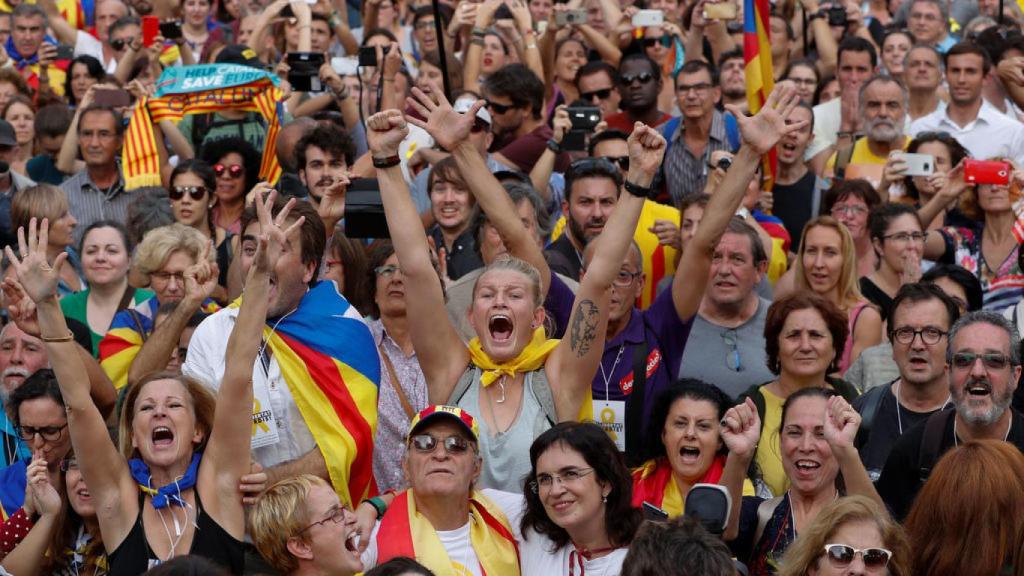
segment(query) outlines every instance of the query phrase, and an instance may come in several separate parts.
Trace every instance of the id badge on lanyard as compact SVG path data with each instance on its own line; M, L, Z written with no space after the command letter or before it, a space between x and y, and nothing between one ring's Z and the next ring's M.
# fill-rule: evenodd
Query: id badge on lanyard
M279 441L276 418L273 412L269 391L269 374L270 360L263 348L258 358L262 372L263 378L254 379L253 385L254 401L252 417L253 423L252 427L251 448L254 449L274 444Z

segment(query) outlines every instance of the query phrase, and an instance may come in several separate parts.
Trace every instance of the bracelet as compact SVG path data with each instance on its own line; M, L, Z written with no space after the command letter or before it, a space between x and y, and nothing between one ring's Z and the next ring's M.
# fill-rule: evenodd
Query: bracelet
M397 166L401 163L398 154L383 158L372 157L372 163L375 168L380 168L382 169Z
M624 183L624 190L635 197L647 199L653 195L653 187L645 187L626 180Z
M471 35L474 37L478 37L482 39L486 36L486 29L475 26L472 28Z
M387 510L387 506L384 502L382 498L378 497L374 497L366 499L361 503L368 503L376 510L377 514L377 519L380 520L383 516Z
M469 42L471 44L480 46L484 46L484 39L480 37L472 37Z
M52 343L69 342L74 340L74 336L69 329L65 336L55 337L40 336L40 340L46 343Z
M550 150L556 154L560 154L562 152L562 148L560 144L553 139L549 139L546 143L546 147Z

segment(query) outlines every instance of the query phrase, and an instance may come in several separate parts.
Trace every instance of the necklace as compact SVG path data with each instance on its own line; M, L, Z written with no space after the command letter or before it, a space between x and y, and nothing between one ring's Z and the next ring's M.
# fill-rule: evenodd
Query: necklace
M903 429L901 417L902 402L900 393L902 380L900 378L894 385L894 392L897 402L897 416L899 435L903 436ZM947 398L938 409L940 410L944 409L951 401L951 396L947 396Z
M957 447L959 446L957 429L957 419L954 415L954 423L953 427L954 439L954 446ZM1012 414L1009 420L1007 428L1003 441L1007 441L1010 432L1012 428Z
M505 382L506 376L503 375L498 382L499 387L501 392L501 396L498 400L497 398L495 403L502 404L506 401L506 395Z
M168 556L162 562L166 562L172 559L176 556L176 548L186 533L182 529L173 508L166 509L171 513L175 530L176 538L171 536L170 530L164 518L163 511L158 509L156 510L171 546ZM186 529L189 519L189 507L184 508Z

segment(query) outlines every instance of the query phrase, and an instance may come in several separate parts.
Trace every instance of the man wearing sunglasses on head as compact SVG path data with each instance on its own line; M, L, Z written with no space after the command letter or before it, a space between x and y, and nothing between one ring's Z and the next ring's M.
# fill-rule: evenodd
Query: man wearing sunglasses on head
M1006 441L1024 451L1024 416L1010 405L1021 371L1019 340L1013 325L999 314L987 311L975 311L962 316L949 331L946 364L950 394L954 406L932 414L925 421L902 435L895 443L876 484L878 492L897 520L902 520L909 511L914 499L937 462L946 451L969 440L993 439Z
M362 556L364 567L368 569L398 556L415 557L435 573L519 575L520 571L516 540L520 540L519 527L523 509L522 496L490 489L476 490L474 486L481 472L482 460L478 450L479 427L471 414L457 407L432 405L419 412L412 420L402 467L409 489L396 495L386 507L382 496L365 502L360 508L370 505L378 509L379 518Z
M616 79L622 112L604 117L609 129L619 130L629 135L632 131L635 122L639 121L656 128L667 121L672 117L658 109L658 97L662 88L662 79L660 66L643 53L635 53L624 56L620 62Z

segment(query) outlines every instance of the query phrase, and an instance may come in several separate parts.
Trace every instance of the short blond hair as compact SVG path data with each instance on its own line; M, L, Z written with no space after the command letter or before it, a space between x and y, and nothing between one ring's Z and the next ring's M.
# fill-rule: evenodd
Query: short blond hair
M175 223L156 228L147 232L137 249L133 260L135 273L145 286L149 286L151 274L158 271L175 252L182 251L192 258L194 262L198 261L205 246L209 244L210 240L197 230L179 223ZM216 254L212 249L209 254L211 262Z
M279 481L258 495L249 515L249 532L255 546L261 555L278 573L287 574L294 572L298 566L297 560L289 551L287 547L288 540L310 524L311 520L306 504L307 498L314 486L330 487L322 478L309 474L303 474Z
M11 199L11 229L16 233L19 227L24 227L27 232L31 218L36 218L41 221L44 217L49 219L51 225L69 211L69 206L67 197L64 191L58 187L48 184L39 184L25 189L15 191Z

